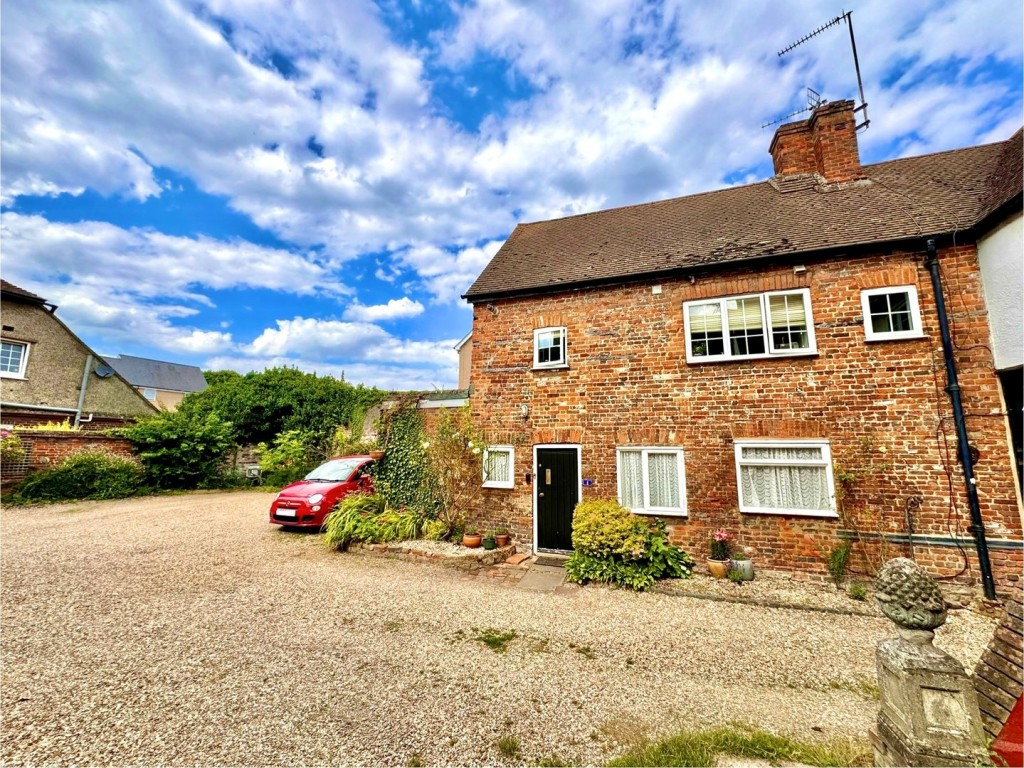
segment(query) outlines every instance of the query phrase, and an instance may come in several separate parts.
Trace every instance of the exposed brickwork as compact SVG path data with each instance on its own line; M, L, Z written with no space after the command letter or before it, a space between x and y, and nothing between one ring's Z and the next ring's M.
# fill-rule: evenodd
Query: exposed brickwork
M27 472L52 466L75 454L87 451L104 453L131 458L134 454L132 443L126 439L88 433L32 432L18 430L18 435L26 449L27 453L25 461L11 467L3 466L2 481L5 486L16 482L24 478Z
M809 119L780 126L777 130L770 147L775 173L781 175L817 173L829 182L842 183L864 178L859 156L852 101L847 100L827 104L817 108Z
M999 735L1015 703L1022 695L1024 671L1024 611L1024 595L1019 583L1011 592L1005 603L1005 608L1002 618L986 651L974 670L974 677L984 728L989 737L994 738Z
M969 540L969 520L959 468L931 284L920 253L888 252L873 256L806 263L802 274L785 265L744 268L661 281L662 293L654 295L651 282L490 301L498 313L474 306L472 377L474 419L490 443L515 445L515 489L488 489L477 520L483 525L507 524L520 542L532 542L533 489L523 479L533 468L533 445L548 443L582 444L583 477L594 480L584 497L616 497L616 446L673 445L684 447L689 517L667 518L673 541L702 557L710 530L721 525L737 532L741 544L755 548L759 566L825 573L823 556L840 542L839 530L878 534L906 534L908 510L916 534L946 538L953 532ZM975 248L962 246L940 250L971 442L982 452L976 471L980 500L990 539L1021 540L1021 517L1010 467L1010 452L991 354ZM682 305L687 300L802 287L810 289L818 355L687 365ZM837 471L851 475L841 504L842 520L739 513L733 440L740 437L828 437ZM859 292L866 287L916 284L926 338L866 343ZM533 328L561 324L568 329L568 369L532 371ZM978 569L973 553L963 574L964 557L958 549L915 544L914 557L938 574L977 581ZM905 546L858 541L853 567L869 573L882 557L908 553ZM1001 589L1021 576L1021 552L993 549L991 559Z

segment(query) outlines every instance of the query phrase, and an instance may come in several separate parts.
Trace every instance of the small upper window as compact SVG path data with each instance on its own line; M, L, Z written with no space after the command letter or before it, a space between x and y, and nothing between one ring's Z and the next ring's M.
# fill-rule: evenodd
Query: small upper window
M689 362L697 362L790 355L810 354L816 352L808 289L793 290L684 303L687 341L686 355Z
M484 480L483 487L488 488L502 488L511 489L514 485L514 448L510 446L490 446L484 450L483 463Z
M11 378L24 378L27 362L29 345L25 343L9 341L2 341L0 345L0 376Z
M566 330L563 326L556 328L544 328L534 331L534 368L546 368L563 367L567 366L566 345Z
M147 400L154 401L156 400L156 390L153 388L143 388L142 392L144 396Z
M865 333L867 341L919 338L923 336L919 305L916 286L911 285L863 290L861 296L865 327Z

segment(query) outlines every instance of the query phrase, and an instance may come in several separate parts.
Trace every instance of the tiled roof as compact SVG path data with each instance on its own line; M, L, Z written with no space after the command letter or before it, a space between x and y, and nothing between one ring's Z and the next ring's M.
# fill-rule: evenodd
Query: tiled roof
M200 368L193 366L124 355L114 358L108 358L104 361L133 386L181 392L193 392L205 390L207 384Z
M788 177L701 194L518 226L467 292L466 298L476 301L493 296L548 291L567 286L606 282L783 254L799 254L938 235L967 229L1021 191L1021 132L1004 142L869 165L863 168L868 179L839 186L826 184L814 176Z
M25 300L35 303L46 303L45 299L31 292L21 288L5 280L0 280L0 290L3 294L7 294L8 298Z

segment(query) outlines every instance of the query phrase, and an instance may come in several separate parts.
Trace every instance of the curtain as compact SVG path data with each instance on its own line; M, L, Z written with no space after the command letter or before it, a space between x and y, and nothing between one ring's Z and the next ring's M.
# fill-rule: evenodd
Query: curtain
M831 506L827 483L827 470L826 466L800 465L795 462L822 461L822 452L820 448L808 447L743 447L742 452L740 479L743 502L748 506L784 510L830 510ZM776 465L772 466L744 465L743 461L748 459L782 461L795 461L792 466Z
M680 508L681 506L677 457L675 453L660 453L648 452L648 467L650 503L650 507Z
M510 469L509 452L504 450L488 450L486 460L486 478L488 482L500 482L507 483L510 479Z
M640 509L644 508L643 493L642 456L640 451L619 451L620 479L620 503L628 509Z

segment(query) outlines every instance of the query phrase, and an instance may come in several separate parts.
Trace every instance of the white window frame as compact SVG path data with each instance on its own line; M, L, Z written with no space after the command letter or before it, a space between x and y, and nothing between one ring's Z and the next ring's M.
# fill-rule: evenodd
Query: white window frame
M861 300L866 341L882 341L924 338L917 289L915 285L902 285L861 290ZM873 296L892 294L907 293L912 325L912 329L908 331L877 332L873 330L869 300Z
M752 514L788 515L827 518L837 518L835 489L830 447L830 441L821 439L755 440L737 440L734 443L737 492L740 513ZM826 475L826 485L830 503L830 510L806 509L784 509L768 507L755 507L747 505L744 500L741 473L743 466L805 466L824 467ZM821 460L805 461L754 459L743 459L742 448L792 448L794 447L822 448L822 456Z
M641 458L643 494L643 508L630 508L636 514L654 514L668 516L688 517L684 450L676 446L617 446L616 451L616 468L617 490L618 499L621 505L623 499L621 458L622 452L641 452ZM677 462L677 469L680 491L680 507L654 507L650 503L649 466L648 458L651 453L675 453Z
M533 369L555 369L568 367L567 352L567 332L565 326L551 326L534 330L533 355ZM554 333L552 332L560 332L561 336L561 343L560 347L562 360L557 362L549 362L543 363L539 362L539 341L542 335Z
M25 379L25 374L31 346L31 343L13 339L1 339L3 344L17 345L23 347L19 370L15 372L0 371L0 378Z
M683 315L685 330L685 351L687 363L696 364L713 362L816 355L817 351L813 317L809 288L796 289L739 295L689 301L683 303ZM747 355L735 355L730 352L730 342L728 324L727 301L749 299L758 298L761 306L762 326L766 335L765 342L767 352ZM776 349L770 321L769 301L772 297L800 295L803 299L807 322L808 347L804 350ZM723 331L723 354L698 356L692 354L692 347L689 310L691 306L717 304L720 308Z
M144 387L141 391L145 399L151 401L156 401L157 397L157 389L149 387Z
M514 488L515 474L515 451L514 446L508 445L493 445L485 448L483 454L483 482L482 487L487 488L510 489ZM488 458L491 452L500 452L508 454L509 470L508 474L510 478L506 481L496 481L487 479L487 466Z

